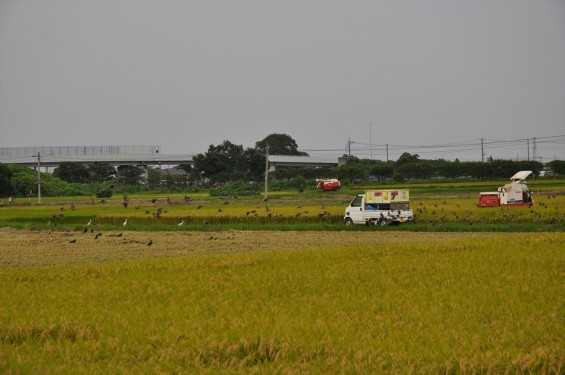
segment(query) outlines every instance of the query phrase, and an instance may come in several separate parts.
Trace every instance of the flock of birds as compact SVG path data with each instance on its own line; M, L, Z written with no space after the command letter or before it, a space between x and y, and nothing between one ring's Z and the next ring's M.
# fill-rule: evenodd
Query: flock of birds
M92 235L94 232L94 228L89 228L93 223L92 219L91 218L82 232L83 235L87 234L90 232ZM106 235L109 237L117 237L119 238L123 236L123 232L118 232L120 233L113 233ZM94 235L94 240L98 240L99 238L103 236L103 232L99 232ZM153 245L153 241L154 240L150 239L146 242L144 242L147 246L151 246ZM77 243L77 240L78 239L74 238L68 242L72 244ZM122 226L126 226L127 225L127 221L128 219L126 218L123 223Z

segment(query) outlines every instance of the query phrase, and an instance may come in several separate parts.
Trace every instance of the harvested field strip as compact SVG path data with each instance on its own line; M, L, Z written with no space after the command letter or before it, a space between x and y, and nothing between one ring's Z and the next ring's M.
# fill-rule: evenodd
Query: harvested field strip
M311 248L311 249L332 247L344 249L357 246L374 246L378 247L389 244L424 243L449 242L458 239L464 240L477 237L501 241L521 236L517 234L489 233L482 234L466 233L431 233L356 231L346 232L238 231L195 231L171 232L145 231L95 231L91 233L71 232L20 231L8 228L0 228L0 267L10 267L33 266L85 262L99 262L132 259L249 252L289 249ZM152 240L151 246L147 246L148 240Z

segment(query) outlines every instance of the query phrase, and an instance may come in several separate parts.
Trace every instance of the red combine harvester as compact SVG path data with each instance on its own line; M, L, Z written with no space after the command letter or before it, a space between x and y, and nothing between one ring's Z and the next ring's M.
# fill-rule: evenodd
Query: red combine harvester
M324 191L334 191L338 190L341 186L340 187L340 182L336 179L330 179L328 180L317 180L318 184L317 185L317 189L320 189Z
M533 173L531 171L520 171L511 178L511 183L498 188L498 192L481 192L479 195L479 200L478 207L497 207L502 205L507 206L530 206L535 203L525 181L528 176Z

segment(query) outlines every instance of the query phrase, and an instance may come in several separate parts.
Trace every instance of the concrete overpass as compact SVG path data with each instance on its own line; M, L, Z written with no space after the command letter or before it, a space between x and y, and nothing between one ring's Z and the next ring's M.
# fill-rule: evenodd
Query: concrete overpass
M147 145L129 145L125 146L67 146L33 147L0 148L0 163L24 165L36 169L38 165L38 154L40 158L39 166L46 169L53 168L64 162L72 162L84 164L89 164L95 162L103 162L114 166L127 165L147 167L165 165L194 164L193 158L194 154L161 154L159 146ZM335 156L297 156L269 155L269 168L274 171L277 167L337 167L343 163L342 158Z
M159 145L129 145L107 146L65 146L31 147L0 148L0 163L24 165L30 167L38 167L38 154L40 157L40 167L53 168L64 162L72 162L84 164L89 164L95 162L102 162L107 163L115 167L122 165L146 166L193 164L193 154L161 154Z
M89 164L95 162L102 162L107 163L113 166L127 165L142 166L174 165L185 164L193 165L193 155L189 154L181 154L163 155L159 154L149 155L61 155L44 155L40 154L40 167L53 168L64 162L72 162L84 164ZM30 167L37 167L38 163L37 156L7 157L0 156L0 163L9 164L15 164L24 165Z
M276 170L277 167L337 167L343 164L344 162L341 157L333 156L295 156L273 155L269 155L268 159L269 163L269 170Z

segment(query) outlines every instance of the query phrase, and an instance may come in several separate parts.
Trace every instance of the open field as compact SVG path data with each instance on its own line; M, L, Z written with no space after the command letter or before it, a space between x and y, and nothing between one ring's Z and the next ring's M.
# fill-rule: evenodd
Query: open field
M214 373L221 372L270 373L446 373L563 373L564 352L564 233L424 233L402 232L258 232L248 231L190 232L120 231L109 231L95 239L95 233L28 231L0 228L0 362L1 373Z

